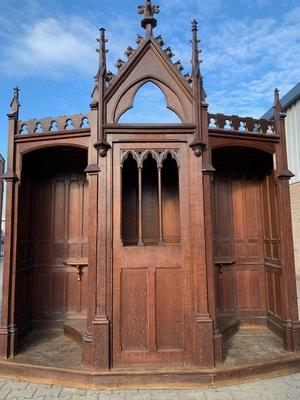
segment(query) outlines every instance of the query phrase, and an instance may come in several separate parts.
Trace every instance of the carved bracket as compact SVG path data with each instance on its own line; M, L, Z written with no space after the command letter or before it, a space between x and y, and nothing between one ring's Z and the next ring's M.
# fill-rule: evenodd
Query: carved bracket
M206 149L207 145L200 139L194 139L190 146L192 149L196 157L200 157L205 149Z
M100 141L99 141L94 144L94 147L97 149L99 156L104 157L105 157L108 151L111 147L109 143L107 143L104 139Z

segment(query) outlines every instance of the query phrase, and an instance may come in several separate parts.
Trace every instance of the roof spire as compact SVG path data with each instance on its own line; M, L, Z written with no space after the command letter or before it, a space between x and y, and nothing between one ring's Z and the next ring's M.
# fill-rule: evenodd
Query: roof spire
M275 88L274 93L274 99L273 106L276 112L280 112L282 111L281 106L279 94L279 89L277 88Z
M192 22L192 31L193 35L192 40L192 75L194 76L196 75L201 76L200 69L200 64L201 62L199 58L199 54L202 51L198 49L198 44L200 41L198 38L198 27L197 29L198 22L194 19Z
M154 18L154 14L160 13L159 12L159 6L152 5L152 4L151 0L145 0L145 5L141 6L138 7L138 12L139 14L143 14L144 16L143 20L141 21L141 25L146 31L147 36L152 36L153 32L153 28L155 28L157 24L157 20Z
M20 89L16 86L17 87L13 88L13 96L12 100L10 104L11 110L11 112L17 112L19 110L20 104L19 99L19 95Z
M99 48L96 50L99 54L99 66L98 75L105 75L106 71L106 52L107 54L108 50L106 50L106 42L108 41L105 37L105 30L104 28L100 28L100 35L99 39L97 39L98 44L99 42Z
M192 41L192 73L193 85L197 85L197 81L198 81L200 85L201 95L201 101L205 101L206 94L203 85L203 78L200 71L200 65L202 61L200 60L199 55L201 52L201 50L199 50L198 45L201 42L198 38L198 23L195 19L192 22L192 34L193 32Z

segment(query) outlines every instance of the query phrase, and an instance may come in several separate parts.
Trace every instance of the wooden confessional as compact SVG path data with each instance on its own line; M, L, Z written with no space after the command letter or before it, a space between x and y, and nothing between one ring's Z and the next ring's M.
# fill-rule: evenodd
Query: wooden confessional
M300 327L298 319L288 180L292 176L287 166L284 121L277 90L274 103L275 118L271 121L208 113L200 67L196 20L192 25L192 75L183 75L181 62L172 63L172 51L164 46L161 36L153 37L157 8L148 0L138 11L143 14L142 26L146 31L145 37L138 36L136 49L127 47L127 62L118 61L116 76L106 71L106 48L105 29L100 29L99 48L99 66L89 114L19 121L19 90L15 89L9 120L9 148L6 174L6 229L3 302L0 330L0 353L3 358L14 356L22 339L33 329L62 328L64 324L80 321L83 330L80 335L83 366L99 371L129 367L139 369L147 365L153 370L166 366L202 368L212 368L224 361L224 343L238 328L239 324L258 324L267 326L280 336L286 349L296 352L300 347ZM150 81L163 92L167 107L178 116L180 123L150 124L119 123L120 119L133 105L137 91Z

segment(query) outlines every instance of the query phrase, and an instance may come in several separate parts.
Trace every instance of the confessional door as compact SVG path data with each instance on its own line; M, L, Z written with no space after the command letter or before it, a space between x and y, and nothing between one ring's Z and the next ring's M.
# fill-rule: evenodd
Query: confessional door
M191 362L193 337L192 330L192 319L191 280L189 260L188 238L189 226L188 166L187 159L188 151L183 144L154 143L151 147L138 143L118 144L114 145L113 180L113 366L138 365L188 364Z

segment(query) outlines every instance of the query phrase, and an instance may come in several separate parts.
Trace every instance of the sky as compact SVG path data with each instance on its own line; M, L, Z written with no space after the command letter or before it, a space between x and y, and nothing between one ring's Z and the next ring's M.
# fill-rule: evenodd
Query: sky
M37 118L88 112L91 94L98 65L97 46L96 39L99 35L98 28L105 27L108 40L107 45L109 51L107 55L108 69L114 72L117 58L127 59L123 54L128 45L135 47L136 34L145 34L140 25L141 16L135 11L144 0L0 0L0 152L6 157L7 129L7 114L12 96L12 88L17 85L20 89L21 119ZM180 59L185 68L184 73L191 71L191 21L196 18L199 22L199 31L202 63L201 68L210 112L259 117L272 105L274 87L279 87L282 96L300 80L300 0L157 0L154 4L160 5L160 13L156 16L158 25L153 34L162 34L166 47L170 46L175 54L173 61ZM151 88L143 88L145 96L140 95L140 99L152 99L148 106L155 103ZM147 104L140 102L140 110L135 114L140 116Z

